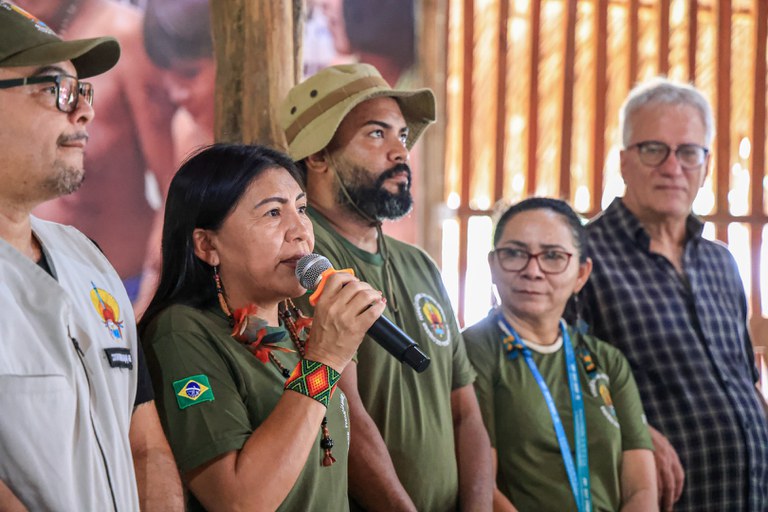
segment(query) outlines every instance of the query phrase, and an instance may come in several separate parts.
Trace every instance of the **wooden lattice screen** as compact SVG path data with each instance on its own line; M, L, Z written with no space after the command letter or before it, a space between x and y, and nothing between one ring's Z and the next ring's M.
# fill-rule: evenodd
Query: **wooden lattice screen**
M472 270L484 263L490 241L473 256L477 243L474 231L490 234L490 221L473 224L474 219L489 219L498 200L513 202L533 194L566 198L586 216L593 216L624 190L618 171L618 110L632 84L659 74L694 83L709 97L715 111L717 135L712 149L715 162L693 209L709 223L705 235L727 242L739 261L753 315L761 316L767 308L766 301L768 265L768 225L765 160L766 138L766 44L768 24L768 0L449 0L445 201L451 209L443 231L443 266L449 288L453 282L459 318L463 322L477 281L471 278Z

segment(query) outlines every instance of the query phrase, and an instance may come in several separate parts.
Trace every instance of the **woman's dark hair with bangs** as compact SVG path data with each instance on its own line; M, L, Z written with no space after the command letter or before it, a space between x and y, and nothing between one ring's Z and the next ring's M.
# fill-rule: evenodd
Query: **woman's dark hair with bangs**
M154 296L139 323L139 333L142 334L150 322L159 312L173 304L182 304L202 308L215 304L217 299L212 267L197 257L194 252L193 233L196 228L218 230L230 213L234 210L252 182L268 169L283 168L292 176L304 191L304 186L300 175L293 161L286 155L276 150L258 145L228 144L221 143L202 148L183 163L171 182L166 203L162 239L162 267L159 284Z
M564 217L572 231L574 244L579 253L579 259L580 263L584 263L587 258L587 237L585 228L583 218L574 211L568 203L562 200L558 199L542 197L533 197L521 201L511 206L502 214L497 223L494 233L493 243L495 248L499 241L508 222L517 214L526 211L543 209L552 211Z

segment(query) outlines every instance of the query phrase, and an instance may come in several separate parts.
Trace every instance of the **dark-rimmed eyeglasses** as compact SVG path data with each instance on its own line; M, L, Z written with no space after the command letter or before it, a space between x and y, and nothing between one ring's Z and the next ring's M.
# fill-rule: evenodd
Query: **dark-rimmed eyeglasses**
M637 149L639 158L642 163L647 166L656 167L662 164L666 161L673 150L670 146L665 143L658 141L643 141L627 147L627 150ZM681 167L687 169L694 169L701 166L705 161L709 151L707 148L694 144L682 144L673 149L675 156Z
M51 83L56 100L56 107L61 111L67 113L74 112L77 108L80 96L83 96L89 105L93 105L93 99L94 93L92 84L88 82L81 82L77 78L67 75L45 75L14 79L4 80L0 80L0 89L10 88L28 85L47 83Z
M532 253L522 249L502 248L498 248L493 251L495 253L500 266L504 270L510 272L517 272L521 271L527 267L531 259L535 259L541 271L546 274L558 274L565 271L573 254L559 250L546 250L536 253Z

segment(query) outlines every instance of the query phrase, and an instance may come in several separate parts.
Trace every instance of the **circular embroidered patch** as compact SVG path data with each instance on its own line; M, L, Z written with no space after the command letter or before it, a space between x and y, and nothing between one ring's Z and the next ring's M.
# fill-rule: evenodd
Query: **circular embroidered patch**
M448 346L451 341L451 335L446 321L446 317L444 311L438 302L428 294L424 293L420 293L415 295L413 302L420 322L424 330L432 341L439 346Z

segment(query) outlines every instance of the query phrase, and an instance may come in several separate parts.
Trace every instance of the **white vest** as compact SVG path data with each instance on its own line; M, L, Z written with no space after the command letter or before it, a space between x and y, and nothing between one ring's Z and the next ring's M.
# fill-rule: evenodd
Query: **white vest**
M128 436L137 385L137 340L133 310L120 279L103 254L81 233L73 228L32 218L32 227L56 279L0 238L0 477L30 510L82 511L139 510L135 476Z

